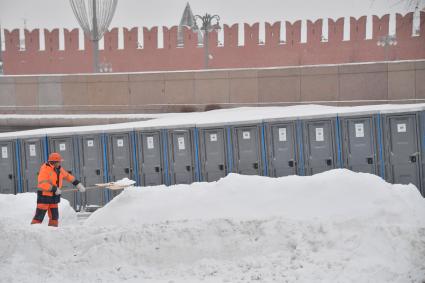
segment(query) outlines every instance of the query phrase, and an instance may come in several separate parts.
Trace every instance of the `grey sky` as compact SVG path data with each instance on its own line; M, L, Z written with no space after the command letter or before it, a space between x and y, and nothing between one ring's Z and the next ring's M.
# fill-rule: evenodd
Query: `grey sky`
M195 14L216 13L220 15L223 23L260 22L268 21L272 22L280 20L315 19L323 17L337 18L342 16L381 15L388 13L393 14L397 12L402 13L413 10L415 5L409 6L405 3L418 0L308 0L301 1L291 0L196 0L190 0L190 4ZM11 29L16 28L23 28L25 18L27 27L31 29L38 27L48 28L63 27L70 28L79 26L74 18L68 0L0 0L0 22L3 28ZM153 1L131 0L119 0L117 11L111 25L120 27L147 26L170 26L178 24L187 0L157 0ZM425 0L420 0L420 9L424 6Z

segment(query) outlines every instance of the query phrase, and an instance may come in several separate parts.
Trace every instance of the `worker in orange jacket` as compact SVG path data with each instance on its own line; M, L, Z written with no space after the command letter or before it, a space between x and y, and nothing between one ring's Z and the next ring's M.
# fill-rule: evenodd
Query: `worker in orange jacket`
M61 167L61 163L63 160L60 154L54 152L49 155L48 162L41 166L38 177L37 198L37 205L36 212L31 224L41 224L44 218L47 211L48 212L49 220L49 226L58 226L58 220L59 216L58 207L58 203L60 202L61 190L63 179L73 184L81 192L85 192L85 187L76 178Z

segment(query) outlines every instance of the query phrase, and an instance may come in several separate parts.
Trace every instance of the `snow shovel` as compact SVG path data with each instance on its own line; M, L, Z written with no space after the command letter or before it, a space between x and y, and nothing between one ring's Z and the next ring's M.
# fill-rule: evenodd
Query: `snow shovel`
M122 184L115 182L110 182L106 183L102 183L96 184L93 186L86 187L86 190L101 189L119 190L124 189L130 187L131 187L135 184ZM78 191L78 189L74 188L70 189L62 190L62 192L69 192Z

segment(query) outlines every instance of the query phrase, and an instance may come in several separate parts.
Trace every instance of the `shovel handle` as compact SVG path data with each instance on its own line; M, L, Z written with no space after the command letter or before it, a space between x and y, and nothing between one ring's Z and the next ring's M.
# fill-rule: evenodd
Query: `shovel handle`
M101 189L105 187L91 186L90 187L86 187L86 190L99 189ZM63 192L74 192L79 190L75 188L71 188L73 189L67 189L61 191Z
M108 183L108 186L92 186L86 187L86 190L99 189L105 189L116 190L120 190L125 189L132 186L133 185L119 186L115 186L111 184L109 185ZM75 192L79 190L75 188L71 189L62 190L62 192Z

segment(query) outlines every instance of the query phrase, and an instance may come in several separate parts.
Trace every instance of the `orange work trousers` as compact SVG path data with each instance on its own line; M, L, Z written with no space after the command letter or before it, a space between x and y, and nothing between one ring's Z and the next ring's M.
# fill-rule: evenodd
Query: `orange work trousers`
M51 204L41 203L37 203L37 206L35 215L31 223L32 224L40 224L42 223L45 216L46 212L48 212L49 221L48 225L51 226L57 227L58 225L59 212L58 211L58 204L56 203Z

